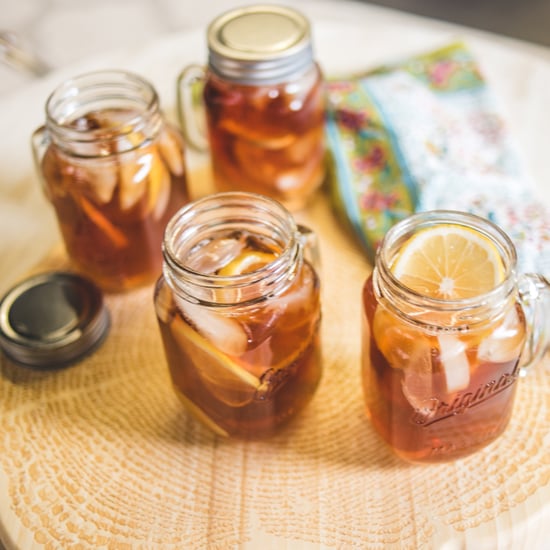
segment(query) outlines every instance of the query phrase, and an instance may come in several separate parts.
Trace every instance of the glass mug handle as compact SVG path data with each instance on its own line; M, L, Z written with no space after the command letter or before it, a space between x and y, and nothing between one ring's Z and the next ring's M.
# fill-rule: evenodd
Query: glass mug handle
M48 147L49 147L51 140L45 126L41 126L34 131L31 137L31 143L35 167L45 195L49 201L51 200L51 196L45 181L41 167L44 156Z
M518 288L520 300L526 316L527 328L527 336L526 341L520 362L521 374L525 375L527 369L540 361L549 347L550 341L550 283L543 275L529 273L521 275L518 279Z
M308 227L301 224L297 224L298 235L297 237L301 245L305 259L309 261L317 273L319 273L321 268L320 257L320 253L318 239L316 233Z
M206 134L204 115L204 107L201 96L202 86L205 80L206 72L205 68L199 65L188 65L179 75L177 81L177 109L180 126L188 145L199 151L205 152L208 148L208 142Z

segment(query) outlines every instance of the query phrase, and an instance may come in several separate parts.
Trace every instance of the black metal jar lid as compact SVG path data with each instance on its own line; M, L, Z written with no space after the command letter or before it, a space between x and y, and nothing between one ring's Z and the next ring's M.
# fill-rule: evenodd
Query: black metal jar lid
M53 272L34 276L20 283L7 292L0 302L0 347L8 357L18 363L37 368L55 368L67 365L76 361L92 351L102 342L110 327L110 316L104 302L102 294L98 287L87 279L74 273L64 272Z

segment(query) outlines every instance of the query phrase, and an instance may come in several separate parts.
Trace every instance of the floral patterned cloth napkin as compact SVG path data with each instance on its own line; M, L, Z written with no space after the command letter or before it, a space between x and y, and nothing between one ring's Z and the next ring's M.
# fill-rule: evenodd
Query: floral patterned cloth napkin
M520 271L534 271L550 276L550 212L535 198L503 119L497 110L489 89L472 55L463 43L456 44L345 80L328 81L327 137L330 155L329 183L338 217L351 227L363 246L369 259L373 261L375 250L386 231L396 222L414 212L441 208L466 211L491 219L509 234L517 247Z

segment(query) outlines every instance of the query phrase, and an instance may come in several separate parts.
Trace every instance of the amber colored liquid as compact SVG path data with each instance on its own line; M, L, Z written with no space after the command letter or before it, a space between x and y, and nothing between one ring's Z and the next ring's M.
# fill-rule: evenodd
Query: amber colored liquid
M466 387L449 391L448 384L442 365L441 349L436 336L421 334L412 326L406 326L405 322L382 312L390 322L377 332L375 328L380 319L375 320L379 306L373 293L371 278L364 285L363 296L364 306L362 376L368 416L374 428L399 456L413 462L441 462L465 456L485 446L497 438L505 429L511 416L518 372L518 360L525 333L524 317L520 306L509 315L506 330L499 330L499 322L477 333L456 336L463 343L469 366L469 381ZM487 346L483 339L505 334L501 347L495 351L497 359L492 361L479 357Z
M161 139L130 151L104 157L82 158L68 155L51 143L42 160L42 170L48 195L55 209L67 251L76 268L91 278L106 291L119 291L150 283L157 279L161 271L162 262L161 245L165 226L178 209L188 201L187 185L183 159L183 141L173 128L166 127L162 130ZM79 119L72 124L80 127L84 124L96 129L107 125L111 117L116 118L117 111L101 113L101 119L95 113Z
M213 338L203 332L196 322L201 313L195 310L191 319L183 310L186 306L174 299L173 293L162 279L157 284L155 303L167 361L175 390L192 412L218 434L243 438L260 438L269 435L292 418L308 404L317 388L321 375L319 281L311 266L305 261L301 271L289 287L280 295L258 305L240 308L229 314L218 311L208 314L222 316L230 325L234 335L246 335L245 344L241 349L229 352L219 349L215 340L222 339L223 326L217 328ZM236 376L234 369L242 369L256 384ZM233 367L228 371L227 362Z
M264 194L281 202L291 209L301 208L310 196L320 185L324 176L324 97L320 73L316 69L311 71L293 86L246 86L225 82L212 75L206 83L204 93L215 182L217 189L223 191L246 191Z

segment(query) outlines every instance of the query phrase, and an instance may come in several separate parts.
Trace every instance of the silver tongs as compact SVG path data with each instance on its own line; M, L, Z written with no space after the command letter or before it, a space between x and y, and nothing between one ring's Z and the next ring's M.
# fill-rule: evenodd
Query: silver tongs
M5 64L20 72L26 73L38 77L43 76L50 71L50 67L33 52L28 47L23 47L20 40L15 33L8 31L0 31L0 61Z

